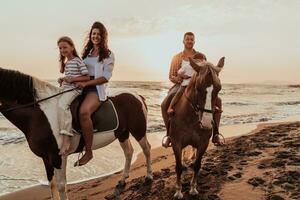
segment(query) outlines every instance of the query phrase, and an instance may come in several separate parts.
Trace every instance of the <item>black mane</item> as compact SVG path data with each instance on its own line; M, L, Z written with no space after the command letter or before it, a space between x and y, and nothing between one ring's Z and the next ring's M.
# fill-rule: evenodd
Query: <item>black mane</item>
M0 100L9 101L13 101L11 102L17 101L18 104L24 104L32 102L34 102L37 94L35 89L33 85L33 81L31 76L22 73L18 71L0 68Z

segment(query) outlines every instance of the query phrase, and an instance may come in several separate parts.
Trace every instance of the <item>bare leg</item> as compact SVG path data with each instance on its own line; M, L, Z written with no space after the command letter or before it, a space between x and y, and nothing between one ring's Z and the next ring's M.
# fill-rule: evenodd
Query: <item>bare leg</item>
M80 122L83 133L83 135L85 142L85 153L81 159L77 162L76 161L75 166L80 166L85 164L89 162L93 157L92 149L91 149L93 141L93 124L91 119L91 115L96 111L101 104L96 93L97 92L89 92L86 96L80 108Z

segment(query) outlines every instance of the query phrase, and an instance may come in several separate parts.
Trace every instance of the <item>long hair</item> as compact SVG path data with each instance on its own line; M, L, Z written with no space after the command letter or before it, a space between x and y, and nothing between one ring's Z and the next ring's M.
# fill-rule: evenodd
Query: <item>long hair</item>
M73 56L78 57L79 57L77 51L76 51L74 43L71 38L67 36L62 36L64 37L60 37L57 42L57 46L60 42L65 42L67 43L74 48L73 53L72 51ZM65 69L65 67L66 57L64 56L60 53L59 59L60 65L60 72L63 73L64 73Z
M103 59L108 58L111 52L108 47L108 34L107 30L103 24L99 22L94 22L94 23L91 28L88 36L86 39L86 44L85 42L84 48L82 54L82 59L85 59L91 51L93 47L93 42L92 44L91 38L92 30L94 29L98 29L100 33L100 37L99 50L99 57L98 61L101 62Z

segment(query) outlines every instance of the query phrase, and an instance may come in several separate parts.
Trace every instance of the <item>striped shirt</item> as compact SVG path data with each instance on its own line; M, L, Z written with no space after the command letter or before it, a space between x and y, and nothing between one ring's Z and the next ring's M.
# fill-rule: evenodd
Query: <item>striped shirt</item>
M65 71L64 73L65 77L77 77L81 76L88 75L88 70L86 66L83 62L79 57L76 57L72 59L67 61L65 64ZM63 82L63 85L66 86L75 86L71 83Z

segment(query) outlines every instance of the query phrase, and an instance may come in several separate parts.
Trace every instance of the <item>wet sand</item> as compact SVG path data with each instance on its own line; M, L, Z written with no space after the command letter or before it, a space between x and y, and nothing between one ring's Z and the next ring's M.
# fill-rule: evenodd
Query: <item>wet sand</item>
M198 179L198 190L200 194L197 196L191 196L188 194L192 171L191 169L185 170L182 176L184 199L241 199L245 200L262 199L279 200L284 199L300 199L300 122L283 122L285 123L267 124L261 124L255 130L248 134L227 139L225 146L216 148L210 145L208 150L204 157ZM121 172L116 173L107 177L92 180L68 186L69 200L81 200L118 199L131 200L152 199L167 200L172 199L175 192L175 182L176 178L174 156L171 149L157 148L152 150L152 163L154 178L153 182L145 182L146 169L143 155L139 155L137 160L132 166L129 180L124 188L114 188L121 176ZM38 199L50 199L50 191L48 186L36 186L0 197L0 200L13 200L21 199L25 200Z

